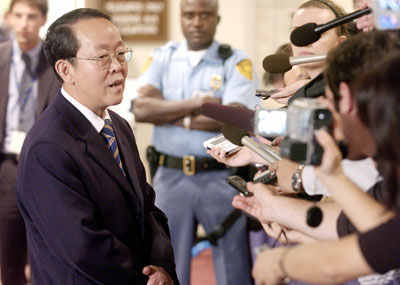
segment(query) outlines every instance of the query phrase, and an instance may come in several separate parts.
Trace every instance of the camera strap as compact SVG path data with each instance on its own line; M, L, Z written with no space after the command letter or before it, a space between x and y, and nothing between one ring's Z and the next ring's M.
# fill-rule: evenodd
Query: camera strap
M218 239L222 238L225 234L238 219L242 215L240 210L236 209L234 209L225 219L220 225L216 226L212 232L208 234L204 237L199 238L196 243L204 241L209 241L211 245L216 246L218 245Z

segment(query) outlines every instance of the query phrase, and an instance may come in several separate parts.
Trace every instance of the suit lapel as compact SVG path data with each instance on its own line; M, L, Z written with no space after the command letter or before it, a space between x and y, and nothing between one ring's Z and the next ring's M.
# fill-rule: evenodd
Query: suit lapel
M136 198L128 181L117 164L111 153L107 148L106 145L101 136L79 110L78 110L63 97L60 92L55 99L55 104L59 104L59 111L65 114L68 120L75 130L77 135L84 144L86 154L90 157L102 168L109 174L109 176L119 184L121 189L129 196L137 209L141 208L138 203L138 199Z
M134 189L136 195L142 205L143 205L144 201L143 195L139 181L139 177L137 172L136 163L135 159L140 159L134 155L132 151L134 147L128 142L127 135L123 135L123 131L127 127L122 125L120 120L116 119L113 113L109 111L110 116L112 120L115 134L117 139L119 151L125 168L126 174L129 178L131 182Z

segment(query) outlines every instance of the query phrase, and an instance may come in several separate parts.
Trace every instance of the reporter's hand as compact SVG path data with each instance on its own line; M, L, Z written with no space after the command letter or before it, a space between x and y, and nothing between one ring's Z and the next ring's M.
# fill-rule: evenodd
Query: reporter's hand
M333 137L324 130L320 129L315 132L315 136L318 142L324 150L321 165L315 167L315 172L317 177L323 181L324 180L329 178L333 178L337 176L343 175L343 171L341 165L342 155L333 138Z
M279 147L282 142L283 142L284 138L283 136L279 136L277 137L271 142L271 146L274 147L278 147L276 148L280 150L280 147Z
M280 260L284 252L289 249L285 247L279 247L281 248L268 249L260 253L256 259L255 263L252 270L252 274L257 284L261 285L269 285L282 284L285 277L280 266Z
M371 14L365 15L356 20L357 29L361 30L364 32L368 32L373 30L375 26L374 18L374 14L373 13L369 13ZM365 9L368 7L371 7L371 1L365 1L365 2L360 8L360 10Z
M268 236L275 237L273 238L277 239L279 235L279 242L282 244L300 244L313 242L316 240L309 236L302 233L298 231L291 229L290 229L279 224L274 222L273 222L266 224L262 224L263 227ZM280 234L283 229L284 233L285 234Z
M239 209L259 219L260 223L267 223L271 222L270 215L272 207L273 199L277 194L275 187L270 185L266 185L262 183L256 183L248 182L247 187L248 191L254 194L254 196L246 197L238 195L233 198L232 204L235 208Z
M235 167L244 166L249 164L252 163L252 155L251 151L247 148L245 147L241 147L240 150L232 154L228 155L226 155L226 151L223 150L219 147L214 147L214 145L211 149L206 151L209 154L220 163L223 163L229 166Z
M269 97L273 99L277 102L281 104L286 104L287 106L289 98L295 94L298 89L299 89L310 81L310 79L304 79L296 81L295 82L289 85L277 92L273 94Z
M244 166L253 163L267 164L268 163L248 148L244 146L238 151L230 155L226 155L226 152L222 150L218 147L212 147L211 150L207 150L206 152L219 162L223 163L230 166L235 167Z
M169 274L161 267L153 265L149 265L149 266L144 267L142 271L143 274L149 277L149 279L147 283L149 285L173 285L174 283Z
M277 182L279 186L279 191L283 193L288 193L292 194L296 192L292 189L291 180L293 175L296 171L298 168L300 164L287 159L283 159L274 163L269 166L269 170L276 173L277 178Z

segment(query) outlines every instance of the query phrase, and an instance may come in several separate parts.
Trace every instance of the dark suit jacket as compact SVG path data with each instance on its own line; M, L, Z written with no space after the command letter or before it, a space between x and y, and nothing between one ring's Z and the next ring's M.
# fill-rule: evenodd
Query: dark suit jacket
M144 266L151 264L161 266L166 270L177 283L173 254L166 217L154 204L155 195L151 186L146 183L145 171L139 156L134 136L127 122L115 113L109 110L126 176L125 177L112 156L101 136L84 116L59 93L28 134L21 153L17 183L17 200L27 228L28 248L33 275L33 284L145 284L147 279L141 272Z
M43 112L60 88L60 84L56 77L45 56L43 49L41 49L37 72L38 86L38 98L37 102L38 106L37 111L36 118ZM0 111L0 146L3 144L6 125L6 114L8 99L9 82L12 47L12 41L8 41L6 42L0 43Z

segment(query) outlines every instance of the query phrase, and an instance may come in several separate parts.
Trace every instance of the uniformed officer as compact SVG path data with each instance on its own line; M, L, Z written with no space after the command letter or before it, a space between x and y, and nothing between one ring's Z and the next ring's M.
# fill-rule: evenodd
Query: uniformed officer
M146 70L139 79L139 87L137 97L133 102L133 111L137 122L148 122L154 124L153 143L159 155L159 166L153 181L153 185L156 192L156 203L168 216L179 281L183 284L190 284L190 271L191 249L197 223L201 223L208 234L225 219L233 209L231 205L232 199L236 192L225 181L230 172L222 165L207 155L202 142L220 133L221 123L201 115L199 111L201 105L205 102L228 104L241 104L253 110L258 101L255 95L256 80L251 62L243 52L229 48L214 41L216 27L220 19L217 0L182 0L181 5L181 24L186 40L180 43L171 42L156 50L148 61ZM244 216L235 223L213 249L214 267L218 284L251 284L250 262Z

